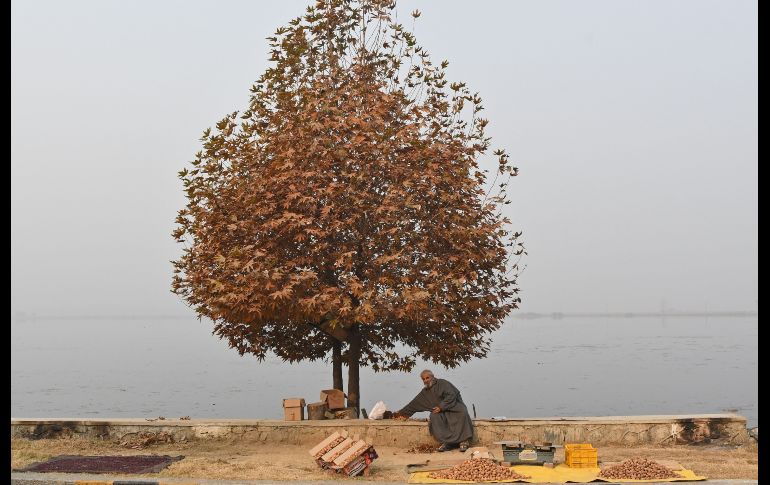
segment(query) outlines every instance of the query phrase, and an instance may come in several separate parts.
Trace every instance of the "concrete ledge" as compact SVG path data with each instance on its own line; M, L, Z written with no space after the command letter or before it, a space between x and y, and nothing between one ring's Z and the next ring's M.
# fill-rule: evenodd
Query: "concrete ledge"
M11 418L11 437L33 439L79 436L115 440L120 440L139 433L168 433L177 441L205 439L248 439L271 443L309 445L319 442L334 430L343 428L375 445L403 447L436 443L429 434L426 422L358 419L349 420L287 421L265 420L176 420L45 418L31 419ZM700 414L696 415L672 415L528 418L497 420L474 419L476 443L487 445L500 440L546 441L556 444L568 442L582 442L603 445L713 444L713 443L740 445L749 442L746 418L735 414Z

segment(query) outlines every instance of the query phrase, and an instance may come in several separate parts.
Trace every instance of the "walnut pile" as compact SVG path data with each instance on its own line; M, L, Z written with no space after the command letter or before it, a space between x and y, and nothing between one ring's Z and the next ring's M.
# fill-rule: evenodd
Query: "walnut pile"
M422 445L418 445L413 447L406 450L406 453L431 453L436 452L436 446L428 444L424 444Z
M672 470L651 460L636 457L624 461L616 465L602 469L598 476L607 479L625 479L648 480L675 478L680 478L680 476Z
M527 479L531 477L517 474L511 468L498 465L494 460L483 458L473 458L451 468L430 473L428 477L436 479L446 479L470 481L481 481Z

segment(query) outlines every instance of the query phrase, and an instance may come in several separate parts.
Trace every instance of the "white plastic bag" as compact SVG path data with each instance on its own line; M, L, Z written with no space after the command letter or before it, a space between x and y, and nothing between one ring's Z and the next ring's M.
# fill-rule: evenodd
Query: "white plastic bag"
M368 415L370 419L383 419L383 416L387 408L383 401L378 401L372 408Z

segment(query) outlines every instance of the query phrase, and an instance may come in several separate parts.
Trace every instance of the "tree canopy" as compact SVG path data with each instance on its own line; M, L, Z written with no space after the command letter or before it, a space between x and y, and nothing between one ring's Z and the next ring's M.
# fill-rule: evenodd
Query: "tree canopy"
M349 367L349 401L358 406L358 365L370 366L375 370L411 370L418 357L450 367L487 353L491 334L518 303L518 259L525 250L502 212L510 177L517 173L504 149L493 151L496 173L491 182L478 162L491 149L480 97L463 84L445 80L446 61L435 66L411 33L394 19L395 2L382 0L320 0L269 38L272 64L253 85L247 109L229 114L202 135L202 149L180 174L189 202L179 213L174 237L185 246L175 264L172 290L193 307L198 315L214 321L213 332L239 352L263 359L269 351L290 362L326 358L334 348Z

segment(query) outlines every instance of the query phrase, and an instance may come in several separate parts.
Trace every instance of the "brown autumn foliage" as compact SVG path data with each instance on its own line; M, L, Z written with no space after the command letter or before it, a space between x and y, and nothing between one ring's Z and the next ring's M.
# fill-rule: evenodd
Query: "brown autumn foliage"
M335 345L348 366L348 404L358 406L358 365L379 370L411 370L418 357L450 367L488 353L491 334L518 303L518 259L525 250L501 213L508 182L517 172L502 149L494 151L496 174L490 184L478 161L490 150L480 98L463 84L445 81L447 61L435 66L410 32L393 20L394 0L321 0L270 38L272 66L253 85L248 109L228 115L203 134L203 148L180 174L189 202L179 213L174 236L185 248L176 262L172 289L200 315L214 322L213 332L239 352L263 359L269 351L290 362L328 358Z

